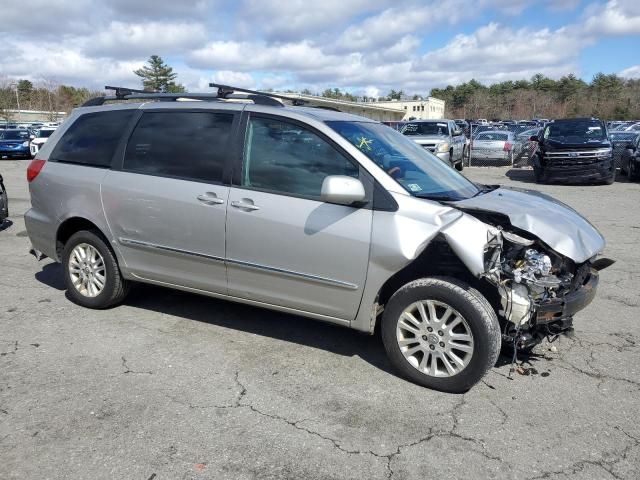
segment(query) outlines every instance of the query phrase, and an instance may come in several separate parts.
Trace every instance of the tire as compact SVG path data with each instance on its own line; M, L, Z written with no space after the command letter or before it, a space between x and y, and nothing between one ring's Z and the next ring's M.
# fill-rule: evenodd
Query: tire
M628 179L631 181L635 181L640 180L640 168L638 168L638 162L632 160L629 162L629 166Z
M464 163L466 155L466 147L464 147L462 155L459 163L455 164L455 166L456 170L461 171L464 169Z
M616 169L614 168L612 173L611 176L606 179L603 183L606 185L611 185L615 183L616 173Z
M431 277L416 280L405 285L394 294L385 307L381 327L382 339L390 362L400 375L415 383L431 389L452 393L461 393L468 390L479 381L496 362L501 349L501 331L496 314L481 293L459 280L446 277ZM405 312L417 307L420 302L426 302L425 311L429 311L429 303L434 304L435 317L445 317L444 311L449 307L453 313L438 327L445 332L440 338L435 336L443 333L439 330L428 331L427 321L415 329L419 335L410 332L404 327L417 325L406 320ZM453 333L462 334L470 332L470 342L461 345L472 346L471 351L466 353L454 347L453 355L464 361L464 366L456 365L448 353L444 354L438 347L445 344L460 345L460 339L454 344L449 343L447 327L457 322L456 318L462 319L453 329ZM420 347L411 358L405 357L402 348L409 354L416 346ZM455 367L453 372L446 367L443 358L448 359L450 366ZM420 365L429 372L419 370ZM404 347L400 346L399 341L404 342ZM430 324L438 328L437 323ZM418 309L416 314L421 317ZM436 359L435 354L441 357Z
M84 230L74 233L65 244L62 255L62 263L67 294L70 300L81 306L94 309L104 309L116 305L125 298L129 290L129 282L122 277L115 255L108 244L99 232ZM91 248L95 249L101 258L102 262L93 262L103 267L98 267L103 274L102 288L98 291L95 286L91 290L91 284L86 288L82 288L83 283L79 276L83 274L72 272L71 262L75 265L76 272L83 270L77 267L79 257L77 253L83 250L92 252ZM74 286L74 276L76 282L80 281L81 287Z
M534 166L533 168L535 180L535 182L539 184L543 184L547 183L547 178L542 168L537 166Z

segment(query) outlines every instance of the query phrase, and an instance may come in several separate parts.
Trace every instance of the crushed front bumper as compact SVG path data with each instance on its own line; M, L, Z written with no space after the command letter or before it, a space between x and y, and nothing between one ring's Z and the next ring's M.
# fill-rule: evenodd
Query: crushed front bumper
M592 268L580 287L572 292L566 294L562 297L549 299L541 303L538 307L536 311L535 321L537 325L547 325L558 322L560 323L571 318L576 313L588 306L595 297L599 278L598 272Z

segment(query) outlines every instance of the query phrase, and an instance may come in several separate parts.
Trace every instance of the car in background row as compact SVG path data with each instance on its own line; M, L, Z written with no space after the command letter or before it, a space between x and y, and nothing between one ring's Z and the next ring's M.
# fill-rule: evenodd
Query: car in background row
M410 122L404 125L400 131L404 135L408 136L418 144L435 155L443 161L461 171L464 167L463 162L467 152L467 140L461 129L451 120L443 119L441 120L423 120Z
M621 174L628 175L629 180L634 181L640 180L640 134L635 134L624 146L621 150L620 165ZM629 133L628 131L623 133Z
M513 165L514 160L521 150L520 144L517 143L513 132L507 131L494 130L481 132L472 139L471 143L470 158L472 163L475 160L490 160Z
M616 167L614 162L612 145L604 122L596 118L573 118L553 121L546 125L538 136L532 136L531 140L537 142L538 147L531 160L533 166L536 182L541 183L556 181L567 183L580 183L601 182L611 184L615 182Z
M614 130L609 132L609 136L612 146L614 159L616 167L622 168L622 158L625 151L629 145L635 143L636 138L640 133L640 132Z
M31 135L28 130L9 129L11 130L0 130L0 159L11 158L30 158L29 144Z
M31 157L34 157L42 146L53 133L56 128L44 127L35 131L34 136L29 145Z

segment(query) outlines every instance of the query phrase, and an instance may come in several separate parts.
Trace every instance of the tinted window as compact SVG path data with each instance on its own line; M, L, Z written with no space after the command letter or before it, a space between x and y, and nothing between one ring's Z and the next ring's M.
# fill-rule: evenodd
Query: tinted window
M208 182L221 182L230 137L232 130L233 114L205 112L175 112L145 112L136 126L127 146L124 161L124 169L153 175L170 176Z
M342 175L358 177L358 167L351 162L319 136L300 126L282 121L262 118L252 118L249 122L247 132L242 185L259 189L314 198L319 199L324 178L330 175Z
M85 114L81 116L69 127L55 147L50 157L51 160L64 162L97 166L110 166L112 157L116 147L132 115L135 110L115 110Z

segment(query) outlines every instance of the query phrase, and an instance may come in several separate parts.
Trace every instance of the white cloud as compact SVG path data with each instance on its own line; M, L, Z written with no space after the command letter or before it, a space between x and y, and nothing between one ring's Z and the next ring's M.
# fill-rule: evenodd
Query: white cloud
M547 29L533 31L525 28L516 30L494 23L480 28L470 35L458 35L443 48L427 53L416 65L415 70L429 70L476 71L480 74L487 72L509 72L557 66L576 59L579 52L585 45L584 41L573 29L563 28L554 31Z
M255 87L255 81L253 77L249 74L244 72L237 72L226 70L222 70L224 71L219 71L214 74L213 79L214 82L219 84L236 86L238 87L251 89Z
M587 17L584 23L584 32L587 34L600 36L627 35L636 35L640 34L640 1L636 0L609 0L603 8L601 5L592 5L587 10Z
M631 78L636 79L640 78L640 65L636 65L627 68L619 72L619 76L620 76L624 78Z
M133 58L152 54L165 55L180 52L206 42L207 34L203 25L195 23L183 23L153 22L136 24L119 22L112 22L103 30L94 35L88 37L82 42L86 53L96 56L112 56L122 58Z

